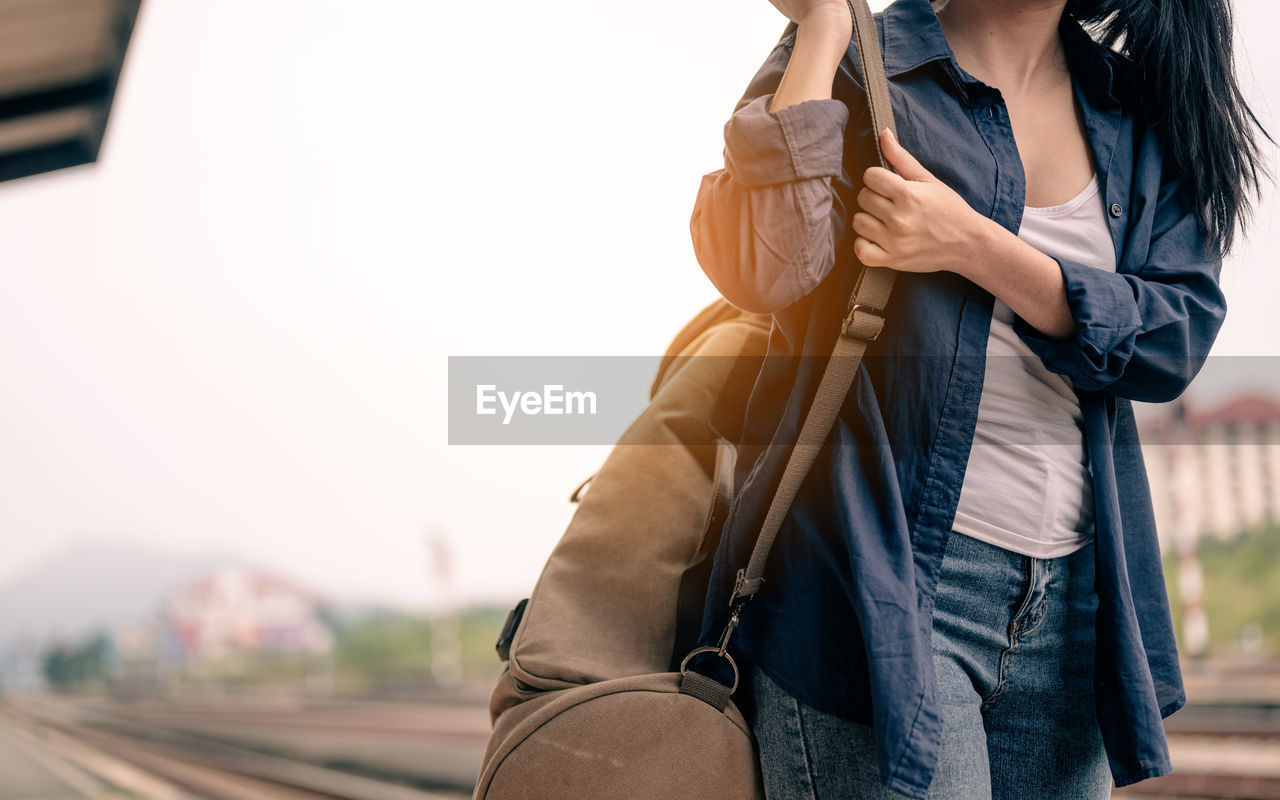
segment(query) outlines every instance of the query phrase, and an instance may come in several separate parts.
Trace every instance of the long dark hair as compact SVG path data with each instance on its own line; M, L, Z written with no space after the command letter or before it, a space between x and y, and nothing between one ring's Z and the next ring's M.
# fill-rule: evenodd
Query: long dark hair
M1251 198L1259 196L1261 179L1272 177L1261 151L1261 138L1276 144L1242 96L1234 71L1231 0L1068 0L1064 12L1082 23L1102 44L1125 55L1136 67L1143 103L1153 123L1161 129L1174 160L1190 178L1210 245L1221 256L1230 251L1236 232L1247 227L1254 210Z

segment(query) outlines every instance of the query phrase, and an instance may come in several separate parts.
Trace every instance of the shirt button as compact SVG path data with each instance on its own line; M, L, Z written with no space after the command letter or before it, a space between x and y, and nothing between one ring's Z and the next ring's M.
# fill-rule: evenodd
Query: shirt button
M1122 206L1117 203L1113 203L1110 207L1109 211L1111 216L1117 218L1122 215Z

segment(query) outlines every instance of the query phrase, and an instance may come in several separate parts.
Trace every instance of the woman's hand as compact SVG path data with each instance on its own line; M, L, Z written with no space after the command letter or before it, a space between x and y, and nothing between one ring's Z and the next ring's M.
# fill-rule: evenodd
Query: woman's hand
M887 130L881 132L881 148L898 174L878 166L864 171L864 187L856 197L861 210L853 215L852 226L857 235L854 242L854 253L865 266L884 266L911 272L931 272L946 269L969 277L970 269L981 260L991 221L970 207L961 196L925 169Z
M1058 262L990 219L972 209L961 196L930 173L885 130L879 139L886 157L898 174L877 166L864 171L865 186L856 198L863 210L853 214L855 256L866 266L883 266L916 273L950 270L968 278L1007 304L1013 312L1050 338L1061 339L1072 335L1077 327L1066 297L1064 276Z
M852 29L851 14L846 0L770 0L771 4L789 19L799 24L807 21L824 20L836 26L838 30Z

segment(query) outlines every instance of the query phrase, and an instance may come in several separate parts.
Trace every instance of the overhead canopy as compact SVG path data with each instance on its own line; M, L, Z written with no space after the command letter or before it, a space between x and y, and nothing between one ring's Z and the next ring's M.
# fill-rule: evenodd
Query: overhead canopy
M116 85L141 0L0 0L0 181L8 180L95 161L98 154Z

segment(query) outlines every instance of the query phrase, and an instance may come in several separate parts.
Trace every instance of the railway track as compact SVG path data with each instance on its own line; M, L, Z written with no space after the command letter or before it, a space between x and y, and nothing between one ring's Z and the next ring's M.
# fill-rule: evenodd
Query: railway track
M1280 705L1215 704L1187 707L1165 720L1165 727L1168 734L1186 736L1235 736L1258 740L1280 741Z
M431 792L264 753L162 731L147 731L125 726L90 727L49 720L10 710L8 716L53 746L93 752L124 763L179 790L178 794L164 793L165 800L462 800L470 794L459 792Z
M170 707L157 703L118 704L93 699L71 703L50 699L31 699L21 704L21 710L40 721L66 729L107 735L160 748L182 747L196 756L206 751L248 753L295 762L451 797L467 797L471 792L487 737L488 717L483 708L468 706L326 705L303 709L278 710L224 707Z
M1252 707L1232 705L1221 707L1192 707L1169 718L1165 722L1175 772L1167 776L1143 781L1114 791L1115 798L1164 798L1180 800L1280 800L1280 719L1271 707Z
M1280 778L1206 773L1190 773L1177 771L1163 778L1149 779L1113 792L1113 798L1161 798L1165 800L1275 800L1280 797Z
M348 800L456 800L469 797L469 784L451 761L477 756L484 744L487 722L466 706L406 713L404 709L320 708L299 713L222 709L189 709L56 705L34 707L30 720L143 769L208 800L305 800L320 798ZM1115 799L1162 798L1169 800L1280 800L1280 706L1228 704L1189 708L1166 721L1176 772L1113 791ZM387 751L398 750L417 759L415 770L403 770L403 757L387 759ZM335 747L350 755L346 762L334 761ZM454 777L448 779L440 769L455 767Z

